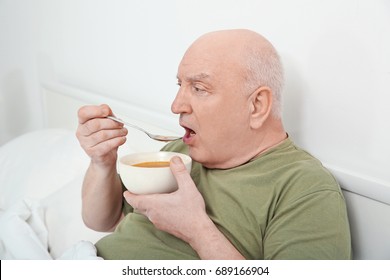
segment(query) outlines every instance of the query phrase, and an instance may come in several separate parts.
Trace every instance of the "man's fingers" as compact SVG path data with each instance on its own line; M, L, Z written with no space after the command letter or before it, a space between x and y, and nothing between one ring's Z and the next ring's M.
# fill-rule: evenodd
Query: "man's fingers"
M133 208L136 213L142 214L148 218L152 223L153 221L153 212L150 208L150 205L154 205L154 196L152 195L140 195L134 194L128 191L124 191L123 195L125 199Z
M116 137L97 144L90 144L92 145L82 144L81 146L90 157L100 157L105 155L111 152L116 150L119 146L123 145L126 141L126 136L121 136L123 137Z
M100 131L107 130L122 129L124 125L106 118L95 118L85 122L84 124L80 124L78 128L78 133L83 136L89 136L95 133Z
M128 191L124 191L123 195L125 199L134 209L138 210L138 212L143 212L146 210L147 206L148 197L144 195L140 195L134 194Z
M81 107L78 112L78 119L80 124L83 124L89 120L96 118L102 118L107 117L107 116L112 114L112 112L109 106L105 104L103 104L99 106L89 106L89 105Z

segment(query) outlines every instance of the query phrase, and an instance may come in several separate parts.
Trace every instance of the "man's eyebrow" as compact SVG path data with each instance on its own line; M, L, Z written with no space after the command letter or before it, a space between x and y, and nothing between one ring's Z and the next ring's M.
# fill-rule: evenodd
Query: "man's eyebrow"
M192 76L184 77L185 80L190 82L202 80L209 79L210 77L210 75L206 73L199 73L201 74L197 74ZM181 80L178 75L177 78L179 80Z

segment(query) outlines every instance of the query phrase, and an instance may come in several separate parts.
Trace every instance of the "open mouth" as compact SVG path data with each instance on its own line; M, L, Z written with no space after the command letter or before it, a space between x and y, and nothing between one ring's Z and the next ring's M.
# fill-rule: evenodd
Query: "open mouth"
M193 130L187 127L183 126L183 127L185 130L185 135L183 136L183 140L185 143L189 143L196 135L196 132Z

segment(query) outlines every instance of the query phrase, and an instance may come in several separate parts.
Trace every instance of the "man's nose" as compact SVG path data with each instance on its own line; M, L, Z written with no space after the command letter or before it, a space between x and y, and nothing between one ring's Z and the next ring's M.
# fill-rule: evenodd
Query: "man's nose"
M171 106L171 111L175 114L191 113L191 107L189 99L183 88L180 88Z

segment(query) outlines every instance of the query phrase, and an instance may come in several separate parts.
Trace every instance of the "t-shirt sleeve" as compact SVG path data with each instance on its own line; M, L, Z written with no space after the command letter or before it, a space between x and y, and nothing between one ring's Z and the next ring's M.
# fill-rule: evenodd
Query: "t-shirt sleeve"
M351 259L351 252L349 226L344 199L341 193L333 190L323 190L307 194L277 209L274 216L269 223L264 239L264 259L318 259L322 260L329 259Z

